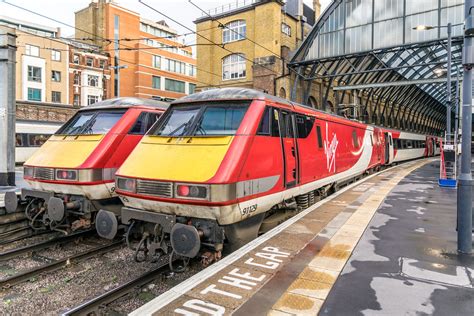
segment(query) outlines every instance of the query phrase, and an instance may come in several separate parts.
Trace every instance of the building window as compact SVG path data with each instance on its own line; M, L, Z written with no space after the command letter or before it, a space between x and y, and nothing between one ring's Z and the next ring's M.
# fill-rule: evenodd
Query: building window
M61 59L61 52L57 50L52 50L51 53L51 59L54 61L60 61Z
M52 91L52 102L55 103L61 103L61 92L56 91Z
M161 66L161 57L159 56L152 56L153 60L152 59L153 65L153 67L158 68L162 67Z
M88 86L97 87L98 87L99 77L94 75L88 75Z
M165 70L172 72L184 74L186 74L186 64L183 62L178 61L170 59L165 59Z
M26 49L26 55L34 56L39 57L39 48L38 46L30 45L27 44L25 47Z
M78 94L74 94L73 99L73 105L78 106L80 105L80 95Z
M223 58L222 66L222 70L223 74L222 76L223 80L229 80L234 79L245 78L246 74L246 69L245 54L233 54Z
M281 29L282 33L290 37L291 37L291 27L288 25L284 23L281 24Z
M237 20L226 24L224 29L223 30L223 43L226 43L240 40L245 38L246 36L246 24L245 20Z
M161 77L156 76L152 76L152 88L157 89L161 89Z
M188 67L188 75L191 76L196 76L196 66L194 65L189 64Z
M39 82L43 81L42 80L41 75L42 70L40 67L28 66L28 81Z
M86 60L86 65L90 67L93 67L94 62L93 58L87 57Z
M73 63L75 64L79 64L80 62L80 56L75 54L73 57Z
M106 67L106 60L100 60L99 62L99 66L101 69L105 69Z
M41 101L41 89L29 88L28 89L28 100L31 101Z
M52 73L52 78L51 76L52 81L56 82L60 82L61 80L61 72L53 70Z
M185 83L181 81L174 80L166 78L165 79L165 88L167 91L171 91L175 92L184 93L185 91Z
M95 103L99 101L99 97L94 95L88 95L87 98L87 105L90 105Z
M196 84L189 83L189 94L191 94L195 93Z
M75 75L74 73L74 85L80 85L80 74L76 73Z

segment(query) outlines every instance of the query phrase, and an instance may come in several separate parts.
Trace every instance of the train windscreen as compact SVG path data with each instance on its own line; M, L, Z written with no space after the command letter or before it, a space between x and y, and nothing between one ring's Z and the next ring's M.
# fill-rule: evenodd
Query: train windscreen
M248 108L248 103L241 104L224 104L173 106L167 113L161 124L156 125L149 133L151 135L183 137L181 136L222 136L235 135Z
M89 111L79 112L70 120L62 127L56 132L56 135L90 135L105 134L109 132L112 127L116 124L126 111L127 110L117 110L113 111Z

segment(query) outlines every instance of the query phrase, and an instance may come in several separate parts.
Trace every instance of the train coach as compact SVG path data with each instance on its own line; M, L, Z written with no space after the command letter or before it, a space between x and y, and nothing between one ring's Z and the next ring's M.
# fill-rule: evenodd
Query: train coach
M159 121L141 141L117 172L116 191L124 204L121 214L122 222L129 225L127 237L140 237L139 246L135 248L137 259L139 252L141 260L147 255L169 253L187 258L199 256L208 263L219 258L225 244L231 251L285 220L300 210L309 206L338 187L363 175L395 162L435 154L420 148L426 145L427 137L364 124L326 113L253 90L236 88L226 88L201 92L175 101ZM418 150L412 152L413 140L426 139L416 145ZM408 147L395 146L399 140Z
M145 133L168 107L167 103L147 99L127 98L118 98L99 102L81 109L40 147L24 164L24 178L31 188L21 190L21 199L26 206L25 212L33 229L47 228L67 232L90 227L94 222L95 216L99 210L105 209L118 215L122 205L115 192L115 172L133 150ZM17 196L9 195L6 199L6 205L11 212L17 208ZM96 223L99 233L104 237L108 237L107 233L100 229L100 216Z

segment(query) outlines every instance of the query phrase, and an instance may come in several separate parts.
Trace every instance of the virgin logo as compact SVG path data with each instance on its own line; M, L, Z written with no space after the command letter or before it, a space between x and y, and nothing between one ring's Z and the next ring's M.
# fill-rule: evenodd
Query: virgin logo
M329 172L333 171L336 172L336 151L338 144L337 136L334 132L331 142L329 142L329 138L328 125L326 122L326 138L324 142L324 151L326 155L327 163L327 168Z

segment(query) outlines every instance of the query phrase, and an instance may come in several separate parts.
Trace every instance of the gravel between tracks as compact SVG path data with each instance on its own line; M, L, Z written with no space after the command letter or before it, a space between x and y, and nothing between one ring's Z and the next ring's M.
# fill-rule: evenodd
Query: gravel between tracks
M56 315L107 291L117 286L133 279L152 269L158 264L149 262L137 263L133 261L133 252L125 247L110 252L61 269L35 278L31 281L19 284L10 289L0 290L0 314L13 315ZM125 314L140 306L196 272L199 267L192 265L189 271L167 278L160 276L154 282L138 292L111 304L111 309L120 314ZM53 249L48 255L54 256Z

